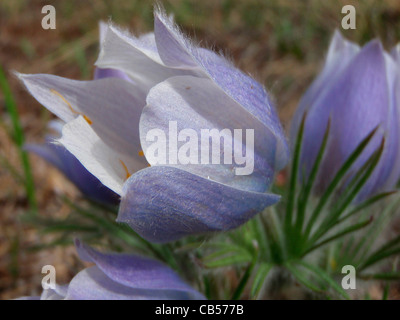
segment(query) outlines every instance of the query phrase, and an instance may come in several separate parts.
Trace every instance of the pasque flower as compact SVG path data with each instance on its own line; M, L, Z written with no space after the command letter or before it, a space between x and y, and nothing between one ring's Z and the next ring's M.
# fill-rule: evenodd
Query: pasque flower
M399 100L400 86L399 79L398 50L394 48L390 55L384 51L381 44L377 39L368 43L362 48L344 39L339 32L336 32L331 43L323 70L302 98L293 120L291 130L291 142L295 141L301 120L306 112L301 159L302 170L308 176L318 153L330 117L330 128L326 151L320 167L318 181L319 191L324 190L340 167L365 137L377 128L377 132L353 166L352 170L353 174L359 169L379 146L384 138L384 148L380 160L371 176L360 191L357 199L363 199L375 193L387 190L394 187L399 177L400 164L399 151Z
M55 285L55 288L47 288L42 292L41 296L23 297L18 299L25 300L135 300L186 300L190 299L199 300L205 299L203 295L184 282L173 270L161 263L155 260L135 255L115 253L103 253L92 248L76 240L75 244L81 260L95 264L81 271L72 279L68 285Z
M263 86L236 68L224 57L194 44L182 35L171 19L158 9L155 14L154 32L136 37L111 25L103 26L101 50L96 64L98 68L123 72L129 80L114 77L88 81L76 81L49 75L19 75L31 94L46 107L65 122L60 143L68 150L95 176L106 186L122 197L117 221L127 223L142 236L151 241L163 242L178 239L186 235L232 229L242 224L266 207L279 201L279 196L267 192L275 172L286 164L288 156L288 147L277 115ZM254 152L250 160L255 166L250 175L236 175L232 162L227 161L222 164L174 163L161 164L150 154L151 144L147 135L153 129L169 132L170 123L174 123L178 132L188 128L198 137L203 129L231 130L240 129L251 129L254 133ZM168 135L165 142L171 145L172 137Z

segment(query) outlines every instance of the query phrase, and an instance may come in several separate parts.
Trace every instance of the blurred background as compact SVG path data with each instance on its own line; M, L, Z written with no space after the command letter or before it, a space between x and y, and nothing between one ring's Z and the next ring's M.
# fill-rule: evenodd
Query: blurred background
M98 22L111 20L137 34L153 30L153 1L135 0L56 0L0 0L0 113L0 299L8 299L40 292L42 266L49 264L54 265L57 271L57 283L66 283L80 266L69 236L65 241L54 239L50 231L44 232L39 226L40 219L57 217L63 219L70 214L71 209L62 198L68 198L77 203L83 201L79 191L55 169L38 157L21 153L21 146L24 142L42 142L47 123L53 116L30 96L12 74L13 69L23 73L49 73L75 79L91 79L94 70L93 65L98 53ZM161 2L169 13L174 14L176 21L190 37L195 37L202 45L223 51L235 61L236 65L264 84L274 99L286 130L299 99L322 66L331 36L337 27L347 38L362 44L378 36L388 50L400 40L400 0L331 1L311 0L171 0ZM342 7L348 4L354 5L357 13L356 30L341 30ZM56 9L56 30L44 30L41 26L43 5L52 4ZM31 214L34 210L38 213L33 224Z

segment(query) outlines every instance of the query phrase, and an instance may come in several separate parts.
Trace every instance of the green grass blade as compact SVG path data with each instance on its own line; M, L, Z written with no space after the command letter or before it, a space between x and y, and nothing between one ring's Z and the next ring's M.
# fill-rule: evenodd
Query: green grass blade
M298 132L294 150L292 166L291 171L289 189L288 196L288 200L286 208L286 213L284 223L284 229L287 234L291 233L292 226L293 214L295 204L296 192L296 187L297 183L299 166L301 154L301 147L303 138L305 121L306 119L306 112L302 119Z
M363 274L358 277L365 280L381 280L396 281L400 280L400 272L385 272L387 273L368 274Z
M250 294L252 299L256 299L258 296L263 286L267 276L272 267L271 264L265 263L261 263L258 268L254 277L254 279Z
M311 232L312 228L323 209L339 184L345 176L346 174L364 150L376 132L378 128L378 126L364 139L352 153L338 171L332 181L327 188L325 192L322 196L317 206L313 212L311 217L308 222L304 236L307 238Z
M323 290L317 286L306 277L305 273L298 269L295 263L291 262L286 262L285 266L289 271L296 279L298 281L306 287L315 292L320 293L324 292L324 290Z
M354 265L360 265L362 262L362 260L369 256L373 245L376 241L380 234L384 229L386 225L390 222L393 215L397 211L393 210L398 206L400 202L397 199L396 201L389 203L384 209L378 216L374 223L368 231L357 243L354 248L349 248L344 254L350 257L355 261Z
M36 201L34 183L31 168L28 156L28 154L22 149L24 144L24 135L21 124L19 118L17 107L10 88L5 74L1 66L0 67L0 88L4 94L5 100L6 109L10 116L12 122L13 130L13 137L14 141L18 148L23 169L24 173L24 180L25 188L30 208L32 214L37 214L37 203Z
M360 267L360 271L388 257L395 254L400 253L400 248L395 247L400 245L400 235L399 235L393 239L376 250L372 253Z
M318 267L314 265L309 264L303 261L299 261L298 263L306 269L310 270L311 271L316 275L323 281L325 282L333 289L343 297L346 299L350 299L350 298L344 289L328 274L325 271Z
M343 230L324 240L314 245L304 252L303 256L304 256L309 253L320 247L329 243L337 239L341 238L350 233L352 233L366 227L367 226L372 222L372 218L348 227Z
M262 222L267 240L269 260L267 260L277 264L282 263L289 256L286 250L285 240L287 237L284 232L282 225L275 207L268 208L269 213L266 215L261 215L260 221Z
M363 264L361 265L359 269L362 270L363 270L391 256L396 255L400 253L400 248L396 248L387 251L378 253L374 255L370 258Z
M360 169L363 173L359 180L352 189L353 190L347 191L348 195L344 194L344 201L340 202L340 203L337 209L333 209L332 212L326 218L316 232L311 238L307 244L312 245L332 228L336 225L338 220L343 212L348 207L358 194L358 193L368 180L371 175L376 167L378 163L383 152L384 144L384 139L382 139L382 142L378 150L371 155L364 166Z
M362 167L358 171L355 178L351 181L348 187L343 191L343 195L348 195L345 197L344 204L339 201L338 205L346 208L349 203L357 196L359 191L361 190L364 185L368 180L376 167L377 166L382 155L385 143L385 139L383 138L381 143L378 149L373 153Z
M250 255L246 253L241 253L243 254L236 254L223 257L222 258L211 261L204 262L204 265L208 268L218 268L223 267L230 266L243 263L248 263L253 259Z
M299 197L298 208L298 213L296 221L296 225L295 229L302 232L306 208L307 203L316 179L319 168L324 155L329 135L330 129L330 121L329 119L327 126L319 152L314 163L309 177L307 183L304 188L301 192Z
M239 283L235 291L232 296L231 300L238 300L240 299L247 284L255 266L256 260L255 258L250 264L246 270Z
M339 224L343 222L348 219L355 214L377 202L389 196L397 193L397 191L390 191L392 192L387 192L381 193L366 200L354 208L348 213L337 221L336 224Z
M98 214L94 214L85 209L81 208L65 197L63 197L64 202L73 209L75 210L75 212L85 218L90 220L94 222L96 226L101 228L117 238L122 240L129 245L135 248L146 248L155 255L155 256L160 259L164 261L165 257L161 251L159 246L150 243L145 240L135 233L129 228L125 228L124 225L107 219Z

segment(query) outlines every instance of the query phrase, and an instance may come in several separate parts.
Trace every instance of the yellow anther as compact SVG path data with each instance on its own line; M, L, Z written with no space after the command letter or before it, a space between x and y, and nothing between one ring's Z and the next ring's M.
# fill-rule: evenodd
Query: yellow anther
M123 167L126 173L126 179L128 179L131 175L129 172L128 168L127 167L123 161L119 159L119 160Z
M86 120L89 125L92 125L93 122L92 121L90 118L83 114L82 115L85 120Z
M82 115L85 120L86 120L89 125L92 125L93 122L92 121L89 117L80 112L76 111L71 105L65 98L64 96L54 89L49 90L54 94L55 94L62 99L64 103L66 103L69 108L71 111L71 112L75 114Z
M143 157L144 155L143 149L142 151L141 149L138 153L139 156Z

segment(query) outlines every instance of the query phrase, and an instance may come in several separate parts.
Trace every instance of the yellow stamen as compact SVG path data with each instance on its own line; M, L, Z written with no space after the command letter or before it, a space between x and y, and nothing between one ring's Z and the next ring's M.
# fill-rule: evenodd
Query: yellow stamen
M54 89L51 89L50 91L58 96L62 99L64 103L66 103L69 108L70 108L71 112L75 114L82 115L85 120L86 120L89 125L93 125L91 124L93 123L91 119L82 113L75 110L71 105L65 98L64 96Z
M93 122L92 121L90 118L83 114L82 115L85 120L86 120L89 125L92 125Z
M143 157L144 155L143 149L142 151L141 149L138 153L139 156Z
M126 173L126 179L128 179L131 175L129 172L128 168L127 167L123 161L119 159L119 160L123 167Z

